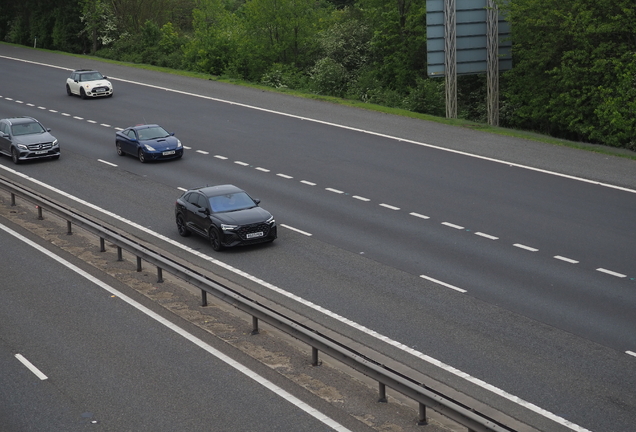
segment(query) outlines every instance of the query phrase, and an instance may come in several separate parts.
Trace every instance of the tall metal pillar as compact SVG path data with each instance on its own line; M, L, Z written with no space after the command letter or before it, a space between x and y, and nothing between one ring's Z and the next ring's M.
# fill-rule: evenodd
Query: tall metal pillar
M445 34L445 58L444 62L445 72L446 110L446 118L457 118L457 82L456 59L456 0L444 0Z
M498 47L499 43L498 38L498 8L493 0L487 0L487 104L488 124L494 126L499 126L499 68Z

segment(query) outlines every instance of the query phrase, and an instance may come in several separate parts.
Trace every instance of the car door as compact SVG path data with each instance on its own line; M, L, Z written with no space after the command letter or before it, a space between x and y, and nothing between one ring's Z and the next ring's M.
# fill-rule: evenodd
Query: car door
M123 131L122 136L123 134L122 148L125 152L133 155L137 155L137 137L135 132L132 128L127 130Z
M71 73L71 82L69 82L69 86L73 94L79 94L79 88L80 84L78 83L79 79L79 74L75 73Z
M194 225L198 231L202 233L206 233L210 225L210 221L209 217L210 211L210 206L209 201L207 197L200 193L195 193L193 197L193 202L196 197L196 203L194 206L194 210L192 213L192 225Z
M10 132L9 125L3 122L0 122L0 131L2 134L2 136L0 136L0 151L4 152L5 153L10 153L10 149L11 143L9 133Z

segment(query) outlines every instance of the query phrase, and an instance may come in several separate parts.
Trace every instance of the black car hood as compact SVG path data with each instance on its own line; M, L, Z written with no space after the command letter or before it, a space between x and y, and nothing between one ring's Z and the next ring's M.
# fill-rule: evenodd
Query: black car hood
M271 214L267 211L259 207L254 207L247 209L213 214L213 217L217 218L221 223L235 225L245 225L264 222L270 218Z

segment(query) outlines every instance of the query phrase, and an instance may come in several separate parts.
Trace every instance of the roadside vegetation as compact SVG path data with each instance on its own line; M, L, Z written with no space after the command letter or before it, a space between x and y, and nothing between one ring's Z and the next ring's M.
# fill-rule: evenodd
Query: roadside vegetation
M445 116L444 80L426 77L426 0L24 0L6 3L0 9L0 41L77 54L90 54L105 59L168 68L307 96L416 116L434 116L438 121ZM512 26L514 67L500 76L500 125L515 134L514 129L553 136L555 143L570 140L595 149L636 151L636 9L632 0L507 0L500 5ZM446 120L470 127L487 129L485 75L460 76L458 82L458 120Z

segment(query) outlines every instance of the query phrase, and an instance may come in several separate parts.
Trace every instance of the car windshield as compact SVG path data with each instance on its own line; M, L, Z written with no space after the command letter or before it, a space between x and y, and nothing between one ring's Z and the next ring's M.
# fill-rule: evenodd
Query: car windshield
M161 127L157 126L151 127L137 130L137 132L140 140L151 140L155 139L168 137L170 134Z
M254 207L256 204L247 193L243 192L236 193L218 196L210 197L210 204L213 212L227 212L240 210Z
M30 134L37 134L45 132L45 130L40 123L36 122L30 122L28 123L15 124L11 126L13 136L27 135Z
M79 81L91 81L104 79L101 73L97 72L93 72L89 73L84 73L79 75Z

